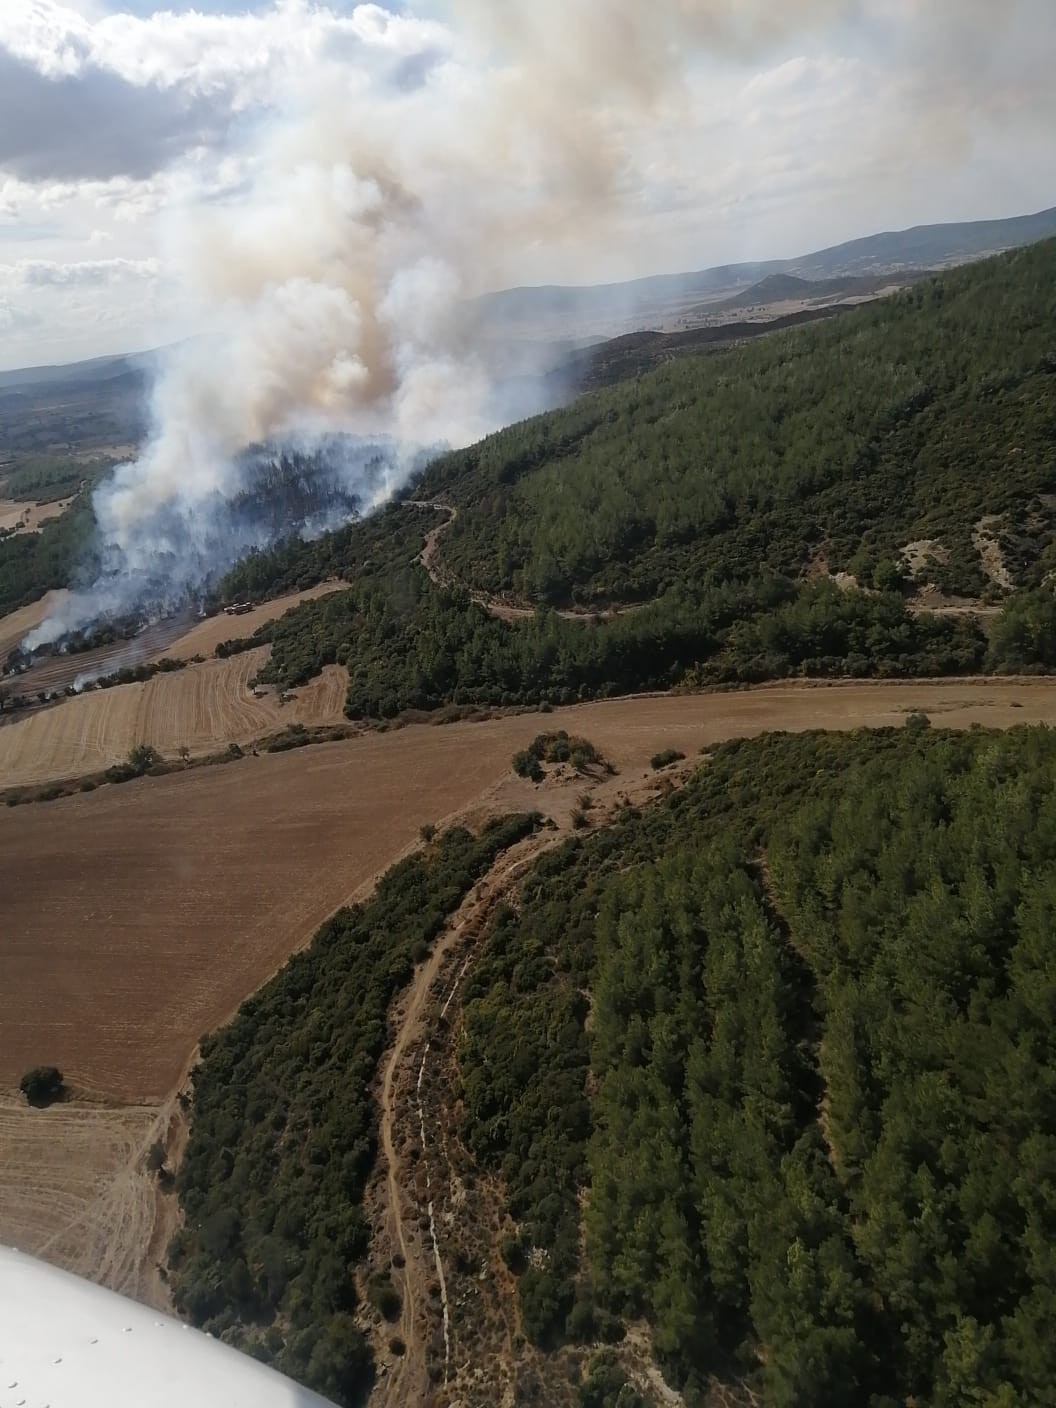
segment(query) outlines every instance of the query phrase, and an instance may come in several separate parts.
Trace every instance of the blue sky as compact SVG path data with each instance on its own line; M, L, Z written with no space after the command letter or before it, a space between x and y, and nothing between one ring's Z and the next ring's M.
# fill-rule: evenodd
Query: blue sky
M3 364L66 359L160 341L196 325L183 262L186 223L219 206L236 212L269 160L269 145L310 118L316 94L367 93L393 123L409 91L421 129L393 127L409 200L433 211L445 238L457 243L458 204L481 199L463 184L476 161L492 188L485 218L505 233L490 249L455 252L459 277L471 283L609 280L732 260L790 255L882 228L1019 213L1056 204L1056 3L1041 0L693 0L697 11L726 21L695 30L678 63L664 50L662 91L630 96L607 59L605 26L596 65L574 51L582 14L649 13L660 30L674 0L564 0L427 0L387 8L338 0L287 0L251 5L209 0L158 6L149 0L4 0L0 7L0 326ZM481 167L480 95L514 81L529 40L547 59L495 159ZM605 150L604 211L583 215L581 193L564 187L599 156L584 149L594 138ZM344 150L328 151L327 160L353 181L364 158L354 132ZM567 122L553 116L562 75L578 75ZM448 205L443 188L447 155L452 156ZM562 220L561 192L570 193L569 217Z

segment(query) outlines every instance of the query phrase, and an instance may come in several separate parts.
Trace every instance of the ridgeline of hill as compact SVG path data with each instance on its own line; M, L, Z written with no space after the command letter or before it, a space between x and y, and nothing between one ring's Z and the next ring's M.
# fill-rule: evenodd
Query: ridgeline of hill
M930 271L921 270L909 272L895 276L883 274L816 279L808 279L785 273L769 275L738 294L714 306L714 311L736 310L793 301L809 303L818 300L853 297L870 298L893 283L918 281L929 276Z
M1056 566L1056 241L924 282L889 301L705 357L688 357L435 461L413 490L416 501L445 503L458 513L438 541L432 579L415 559L426 533L444 523L437 509L394 505L369 521L310 545L295 544L245 560L222 585L229 597L291 590L334 575L354 581L352 591L307 605L260 636L275 643L269 676L285 686L300 683L334 660L350 667L349 715L376 718L455 703L565 702L646 688L803 675L897 676L1049 668L1056 665L1056 598L1048 581ZM907 546L929 544L920 579L1003 608L987 634L974 616L940 617L906 609ZM499 619L493 603L517 600L539 608L525 620Z
M723 292L745 287L772 275L789 274L805 280L822 280L940 268L980 258L1056 236L1056 208L1010 219L929 225L867 236L795 258L718 266L694 272L653 276L622 283L582 287L556 286L516 288L488 294L477 301L487 324L505 328L597 318L634 318L659 308L721 296Z
M446 496L463 511L444 543L445 560L459 577L489 591L511 591L548 604L649 600L676 586L703 588L766 570L796 576L815 554L865 579L913 539L940 538L952 557L943 585L970 594L987 586L971 536L980 516L1007 513L1036 547L1023 546L1023 573L1041 567L1048 534L1030 531L1031 499L1052 487L1052 443L1056 388L1056 241L922 283L883 304L704 360L689 359L505 431L479 445L434 463L416 490L416 498Z

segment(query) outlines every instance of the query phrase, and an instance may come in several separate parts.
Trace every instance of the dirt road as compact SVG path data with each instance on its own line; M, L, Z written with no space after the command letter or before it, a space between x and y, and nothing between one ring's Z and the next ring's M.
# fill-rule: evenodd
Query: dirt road
M442 536L458 518L458 508L439 501L408 500L406 507L437 511L448 516L427 534L423 549L418 559L436 586L443 587L462 586L449 570L444 567L440 559L439 544ZM467 589L470 599L496 618L511 622L533 618L537 608L510 595L497 595L474 589ZM555 613L563 619L583 623L608 619L640 609L638 605L591 610L586 608L562 608Z
M999 681L766 688L738 693L624 699L473 724L415 727L113 787L51 803L0 810L0 986L6 1009L0 1028L0 1087L12 1089L29 1065L52 1061L101 1100L156 1108L171 1096L201 1034L226 1020L329 916L415 845L422 823L480 822L499 811L538 809L566 825L583 783L533 785L513 775L509 760L541 729L563 728L589 737L620 771L611 786L647 795L659 785L648 764L653 753L674 747L692 759L721 740L773 730L842 729L898 725L914 710L925 710L937 726L1056 724L1056 680ZM57 1121L0 1127L0 1167L30 1192L20 1203L0 1174L0 1237L39 1248L68 1265L108 1265L120 1280L125 1252L98 1252L98 1227L125 1201L123 1245L150 1228L137 1183L122 1180L133 1133L99 1124L101 1146L75 1126L60 1128ZM388 1157L401 1155L399 1116L410 1108L400 1091L414 1089L417 1024L445 975L443 954L414 987L415 1013L387 1065ZM51 1178L75 1183L68 1197Z
M400 1333L406 1352L392 1361L391 1371L382 1378L372 1400L373 1408L398 1408L426 1401L429 1386L428 1283L433 1280L440 1288L446 1375L450 1350L445 1280L433 1219L429 1143L418 1097L429 1052L429 1017L439 1003L438 992L447 996L443 1016L464 971L466 958L495 906L538 855L564 837L559 832L540 832L505 853L461 905L393 1013L399 1035L384 1061L380 1096L382 1153L386 1166L386 1190L380 1218L383 1240L404 1265L394 1264L392 1275L402 1297ZM418 1210L410 1210L411 1173L399 1150L418 1135L419 1169L426 1179L428 1231L418 1229Z

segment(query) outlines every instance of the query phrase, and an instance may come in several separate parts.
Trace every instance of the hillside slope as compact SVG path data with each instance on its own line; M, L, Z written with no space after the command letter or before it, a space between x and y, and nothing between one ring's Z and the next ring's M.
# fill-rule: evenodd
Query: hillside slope
M1047 935L1056 871L1056 743L1048 730L941 735L913 726L897 733L768 738L718 749L682 793L541 861L516 905L497 917L467 981L459 1053L461 1134L480 1167L500 1178L524 1259L517 1265L523 1329L540 1345L620 1339L610 1317L648 1320L656 1353L688 1408L731 1402L779 1408L988 1404L1020 1407L1054 1401L1056 1360L1045 1324L1056 1294L1051 1136L1053 956Z
M350 668L349 715L380 717L456 704L558 703L676 685L808 675L905 676L1056 667L1056 598L1047 582L1056 565L1056 246L1054 242L921 284L888 302L701 358L691 357L581 399L570 408L520 424L432 464L405 503L333 537L249 558L224 584L229 596L291 590L334 575L353 582L353 590L304 607L255 639L274 642L269 674L276 683L296 686L334 661ZM970 600L939 616L906 599L911 574ZM429 536L428 572L417 556ZM1001 612L986 632L981 616Z
M913 539L940 538L951 559L948 586L980 592L986 584L971 537L982 514L1005 514L1023 532L1053 480L1051 453L1056 397L1056 241L1047 243L927 282L880 305L701 360L690 359L584 399L565 411L524 423L431 467L417 493L448 497L464 509L443 550L454 572L480 586L549 602L651 599L670 587L744 580L764 570L796 574L818 553L832 566L866 575ZM1022 580L1038 568L1049 537L1047 520L1023 549Z

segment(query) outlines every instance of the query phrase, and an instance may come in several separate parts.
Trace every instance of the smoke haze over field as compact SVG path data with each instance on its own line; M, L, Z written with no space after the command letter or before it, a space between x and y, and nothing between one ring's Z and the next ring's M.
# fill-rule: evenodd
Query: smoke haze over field
M187 17L210 35L209 63L199 70L173 39L181 20L170 14L151 48L140 21L114 15L94 26L50 0L36 0L8 36L8 50L60 88L104 67L132 86L151 83L202 97L223 155L223 178L187 182L168 197L160 222L162 267L199 335L167 356L153 394L154 434L139 461L122 467L95 497L106 564L104 578L72 599L63 621L45 624L39 639L150 597L163 580L166 600L192 590L282 528L272 517L231 514L253 485L251 445L319 447L307 462L331 496L308 527L380 501L403 481L426 448L465 443L534 406L510 400L473 325L470 299L489 288L522 281L526 261L588 237L598 249L620 242L621 217L660 181L670 134L691 130L702 64L786 58L789 41L808 42L816 27L855 21L866 35L893 7L866 0L564 0L456 0L398 14L370 3L352 9L285 0L271 14L274 51L252 48L266 32L254 16ZM1029 0L993 11L981 3L894 1L899 25L887 39L940 35L947 43L935 62L951 132L958 109L950 96L985 69L987 46L1036 9ZM362 438L362 453L331 437L339 430ZM70 27L62 47L54 37L64 14ZM383 471L373 447L385 444Z

